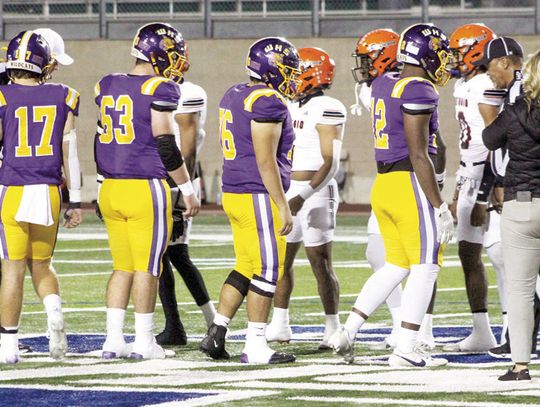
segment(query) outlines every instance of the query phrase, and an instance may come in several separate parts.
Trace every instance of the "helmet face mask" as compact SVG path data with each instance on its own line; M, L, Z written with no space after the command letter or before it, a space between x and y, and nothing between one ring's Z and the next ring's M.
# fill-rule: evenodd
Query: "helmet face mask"
M353 77L357 83L370 82L374 79L391 70L397 68L398 63L396 58L399 35L390 29L379 29L368 32L358 40L355 51L352 56L355 57L356 67L352 69Z
M451 77L451 70L454 63L454 59L453 55L450 51L449 42L443 31L431 24L415 24L406 29L401 35L399 44L398 59L401 62L422 67L431 81L440 87L445 86Z
M291 43L284 38L276 37L266 37L257 41L250 46L246 62L246 68L250 77L263 82L269 87L274 89L284 96L290 99L294 98L301 83L298 77L301 73L299 68L300 62L297 50Z
M162 23L150 23L140 28L135 36L131 54L139 59L151 64L156 75L170 79L178 83L182 83L184 74L189 68L187 47L181 34L175 28L168 24Z
M495 33L488 27L483 24L476 23L474 24L467 24L457 28L452 34L450 38L450 47L456 59L457 67L461 75L464 76L474 71L478 67L473 64L482 59L485 44L496 37Z

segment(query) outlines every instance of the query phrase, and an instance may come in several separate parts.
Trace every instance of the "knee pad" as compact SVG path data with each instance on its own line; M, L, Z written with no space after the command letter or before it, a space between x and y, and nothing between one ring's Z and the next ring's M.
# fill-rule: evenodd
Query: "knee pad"
M235 288L245 297L247 294L250 287L250 279L246 277L237 271L233 269L225 281L225 284L229 284Z
M255 293L265 297L273 298L276 289L276 285L258 276L254 276L249 287L249 290L255 292Z
M407 284L411 279L414 281L421 281L432 285L436 282L438 274L440 270L439 266L435 264L417 264L411 266L411 270Z

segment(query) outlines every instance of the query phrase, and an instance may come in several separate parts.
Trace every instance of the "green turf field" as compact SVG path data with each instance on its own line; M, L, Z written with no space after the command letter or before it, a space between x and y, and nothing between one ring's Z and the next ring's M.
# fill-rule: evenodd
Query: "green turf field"
M388 368L384 359L388 352L369 351L367 341L382 339L381 328L390 326L389 313L384 305L374 314L359 337L355 363L347 364L330 353L317 351L317 341L321 339L324 320L315 282L303 254L299 255L291 312L296 341L274 348L295 353L299 359L295 365L273 367L240 365L239 358L242 347L241 336L246 325L246 313L243 307L231 324L232 339L227 345L232 357L228 362L213 362L197 351L200 339L206 330L204 320L178 275L177 292L183 321L190 338L188 346L175 348L176 356L164 361L122 361L106 362L84 351L98 350L102 337L91 335L105 332L105 290L111 266L104 226L88 213L84 225L73 231L61 230L53 262L60 278L67 330L70 334L70 355L64 362L55 362L40 352L46 342L42 336L46 325L45 315L28 278L20 331L38 351L16 366L0 366L0 400L26 400L25 405L146 405L168 403L163 405L204 405L219 403L235 406L286 406L334 404L349 405L414 405L465 406L540 405L540 387L537 379L530 383L501 383L495 379L510 365L510 361L498 361L482 355L467 357L451 354L449 366L429 371ZM229 227L223 215L201 215L196 219L190 246L191 257L201 270L212 298L216 300L222 283L235 262ZM367 216L339 216L334 249L334 266L341 282L341 322L345 320L363 283L371 272L364 258ZM434 323L441 335L440 341L456 340L470 323L462 273L457 264L456 244L451 244L446 253L447 266L440 273ZM489 303L491 323L497 325L501 323L494 273L489 267ZM164 325L159 304L156 310L156 334ZM127 313L126 334L134 333L132 312ZM540 376L537 364L532 366L532 375Z

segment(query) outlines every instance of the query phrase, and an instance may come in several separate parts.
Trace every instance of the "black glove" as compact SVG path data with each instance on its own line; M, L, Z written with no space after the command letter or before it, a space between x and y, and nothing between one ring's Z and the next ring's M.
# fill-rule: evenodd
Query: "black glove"
M95 207L95 211L96 215L102 222L104 221L103 216L100 209L99 204L96 200Z
M80 209L81 207L81 203L79 202L69 202L68 206L64 214L64 219L69 221L70 217L67 212L73 209Z
M175 241L176 240L181 236L183 235L184 231L184 220L181 209L177 207L175 207L172 212L173 222L173 226L172 230L171 241Z

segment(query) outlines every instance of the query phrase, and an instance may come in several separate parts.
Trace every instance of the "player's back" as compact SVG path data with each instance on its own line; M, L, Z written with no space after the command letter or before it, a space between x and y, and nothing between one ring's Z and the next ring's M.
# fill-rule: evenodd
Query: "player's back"
M371 103L371 108L373 131L375 142L375 160L382 163L393 163L403 160L409 156L408 146L404 130L403 113L415 114L415 112L422 111L431 115L429 126L429 154L436 154L435 133L438 129L438 119L437 108L439 96L434 86L429 80L418 77L412 77L400 78L399 73L390 72L375 79L372 84Z
M151 109L171 111L176 108L180 94L178 85L172 81L161 77L155 76L120 74L110 74L101 79L96 86L95 93L95 101L99 108L103 133L99 137L96 143L96 161L99 169L106 178L131 179L140 179L165 178L167 174L158 152L157 144L153 136L151 122Z
M65 123L70 111L78 116L79 100L79 94L74 90L64 85L48 83L34 86L11 84L0 86L0 118L2 123L3 139L3 161L0 170L0 185L25 185L42 184L57 185L61 184L62 146Z
M220 132L224 158L223 165L222 185L224 192L239 193L267 193L259 173L253 145L251 129L251 121L270 122L282 122L281 135L277 150L276 159L280 172L281 180L285 191L289 188L291 165L289 157L294 139L294 133L290 116L285 99L276 91L262 84L253 85L242 83L231 87L225 94L220 103Z

